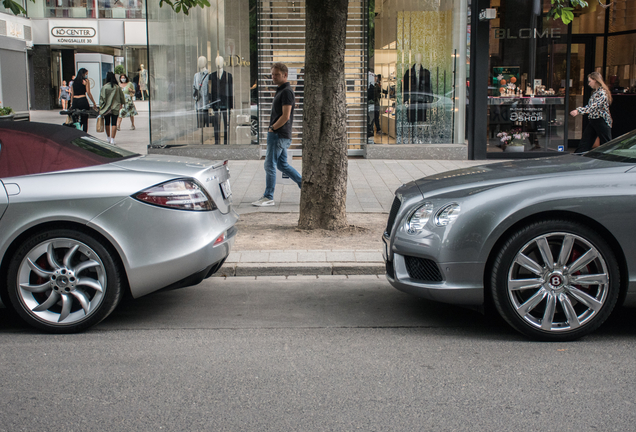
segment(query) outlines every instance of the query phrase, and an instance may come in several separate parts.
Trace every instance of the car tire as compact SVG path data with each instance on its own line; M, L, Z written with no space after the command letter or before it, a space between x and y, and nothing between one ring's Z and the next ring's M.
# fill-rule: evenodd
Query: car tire
M491 290L493 300L498 313L516 330L536 340L551 341L564 341L575 340L596 330L609 316L616 305L620 290L620 271L614 252L600 234L583 224L562 220L546 220L527 225L510 235L497 252L492 269Z
M121 299L123 293L120 271L107 248L99 241L90 235L80 231L65 229L55 229L35 234L25 240L18 248L8 267L7 286L8 296L14 309L22 319L32 326L49 333L74 333L82 331L100 322L112 312Z
M257 137L258 135L258 129L259 125L258 118L253 116L250 118L251 136L253 137Z

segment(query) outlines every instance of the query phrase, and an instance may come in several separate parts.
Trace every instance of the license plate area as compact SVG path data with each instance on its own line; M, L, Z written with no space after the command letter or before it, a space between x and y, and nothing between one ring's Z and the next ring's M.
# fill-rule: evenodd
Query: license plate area
M220 183L220 186L223 197L227 200L228 199L232 196L232 193L229 179Z

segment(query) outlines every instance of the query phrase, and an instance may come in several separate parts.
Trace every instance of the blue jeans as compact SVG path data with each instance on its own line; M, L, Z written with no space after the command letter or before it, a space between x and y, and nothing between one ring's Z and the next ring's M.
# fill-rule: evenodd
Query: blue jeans
M291 144L291 139L284 138L280 138L276 133L268 132L267 137L267 148L264 166L266 175L266 187L264 196L269 199L273 199L276 182L276 168L288 175L290 179L294 181L300 189L302 182L301 175L291 166L287 163L287 150Z

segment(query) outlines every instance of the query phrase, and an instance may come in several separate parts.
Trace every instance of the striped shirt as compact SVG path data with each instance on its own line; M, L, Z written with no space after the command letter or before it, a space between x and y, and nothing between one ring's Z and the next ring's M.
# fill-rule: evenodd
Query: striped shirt
M609 100L606 91L601 87L600 87L592 93L587 106L576 108L580 114L588 114L588 118L593 119L603 118L611 129L612 125L612 120L609 109Z

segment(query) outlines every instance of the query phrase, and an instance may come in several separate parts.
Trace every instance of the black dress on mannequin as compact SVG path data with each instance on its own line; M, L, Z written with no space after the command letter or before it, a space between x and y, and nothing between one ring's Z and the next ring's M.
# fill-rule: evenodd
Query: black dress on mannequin
M220 138L220 123L222 119L224 123L224 144L228 145L229 130L228 113L233 107L233 75L224 70L219 80L218 72L213 72L210 77L211 87L211 101L214 115L213 120L214 126L215 144L219 144Z
M408 122L413 123L425 121L427 117L426 108L426 104L432 102L432 94L431 89L430 74L429 70L425 69L420 65L417 71L415 65L405 72L403 83L404 103L409 102L407 116Z

